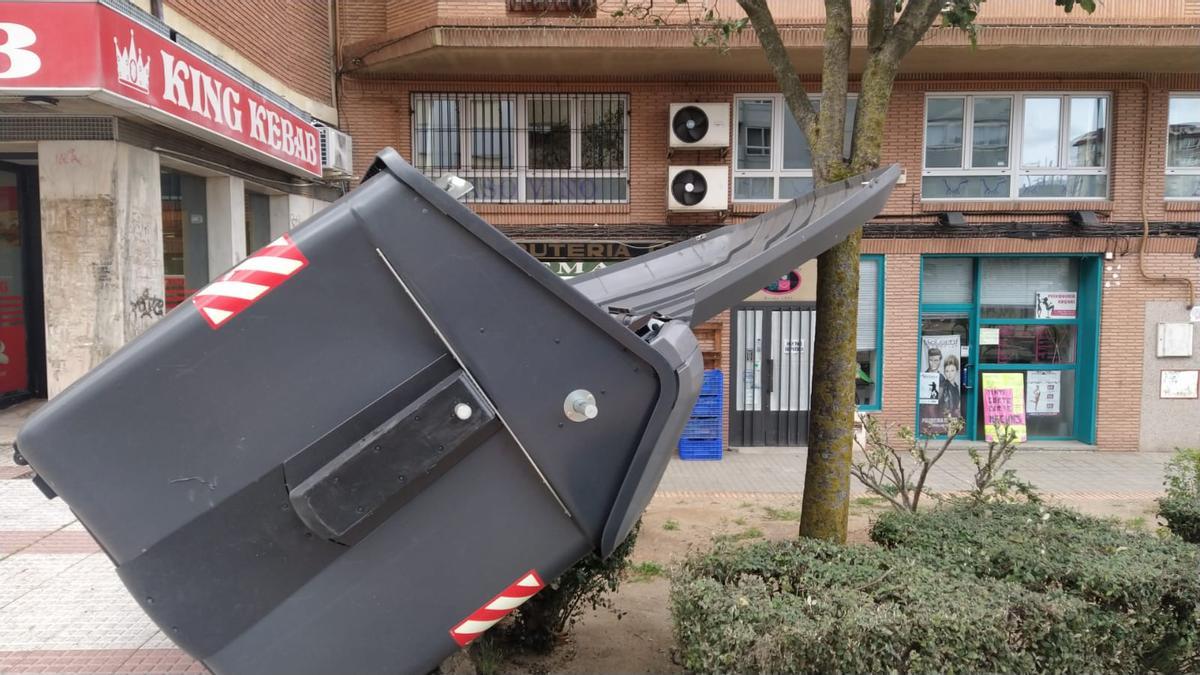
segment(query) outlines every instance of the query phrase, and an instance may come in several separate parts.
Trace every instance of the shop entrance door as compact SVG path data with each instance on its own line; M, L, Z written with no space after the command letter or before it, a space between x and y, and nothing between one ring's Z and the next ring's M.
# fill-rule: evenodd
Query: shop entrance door
M44 337L41 300L41 262L36 185L36 169L30 160L17 160L27 162L22 164L0 161L0 407L37 394L44 395Z
M732 339L735 376L731 391L733 401L730 425L730 444L734 446L802 446L807 443L811 366L811 348L815 326L815 312L809 307L754 306L736 309Z

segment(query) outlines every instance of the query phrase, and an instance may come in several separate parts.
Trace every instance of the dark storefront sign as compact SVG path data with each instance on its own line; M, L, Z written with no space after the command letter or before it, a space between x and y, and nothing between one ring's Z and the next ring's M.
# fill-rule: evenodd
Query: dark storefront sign
M635 257L666 246L670 242L655 241L627 242L576 241L517 241L518 245L532 256L542 261L618 261Z

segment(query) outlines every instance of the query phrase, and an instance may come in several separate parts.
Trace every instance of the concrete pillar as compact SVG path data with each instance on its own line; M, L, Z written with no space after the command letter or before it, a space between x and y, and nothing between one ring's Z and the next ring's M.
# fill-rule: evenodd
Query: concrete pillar
M330 204L328 202L301 195L285 194L270 197L270 212L271 234L272 240L296 227Z
M210 278L215 278L228 270L246 257L245 187L243 179L228 176L206 178L206 188L208 255Z
M39 141L38 156L46 332L48 395L54 396L164 315L164 298L161 187L158 154L115 141Z

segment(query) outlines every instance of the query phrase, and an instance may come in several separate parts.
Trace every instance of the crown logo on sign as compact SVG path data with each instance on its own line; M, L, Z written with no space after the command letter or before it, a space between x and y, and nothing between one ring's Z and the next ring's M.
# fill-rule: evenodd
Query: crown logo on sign
M150 59L148 55L143 63L142 58L142 51L136 47L133 31L130 29L130 39L128 47L122 50L115 36L113 39L116 56L118 82L137 89L145 93L149 93Z

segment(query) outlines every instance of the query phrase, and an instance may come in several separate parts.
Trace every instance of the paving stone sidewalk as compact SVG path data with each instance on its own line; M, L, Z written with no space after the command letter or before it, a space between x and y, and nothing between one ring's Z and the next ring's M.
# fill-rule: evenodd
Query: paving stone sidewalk
M10 446L12 434L34 406L28 405L0 412L0 673L140 673L205 672L202 667L176 648L143 613L121 585L109 560L60 500L47 501L26 477L27 469L12 464ZM1075 498L1150 499L1160 494L1162 466L1170 455L1145 453L1106 454L1076 451L1032 451L1015 457L1011 465L1046 494ZM727 453L722 461L706 462L671 461L660 487L660 497L774 495L795 498L803 485L805 452L776 451L756 454ZM932 490L947 492L965 489L972 472L966 452L952 450L943 458L931 480Z

